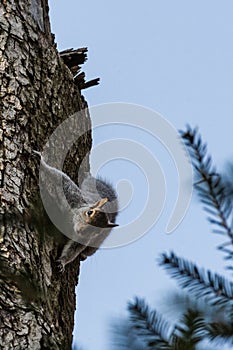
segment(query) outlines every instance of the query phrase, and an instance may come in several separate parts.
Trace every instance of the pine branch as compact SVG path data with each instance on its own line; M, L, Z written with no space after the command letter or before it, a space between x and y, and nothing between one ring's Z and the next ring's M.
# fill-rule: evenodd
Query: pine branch
M233 198L233 184L232 180L233 174L233 162L228 162L228 164L227 164L222 178L223 182L224 185L227 190L226 194L232 202Z
M175 332L177 337L176 344L179 344L179 350L182 346L182 345L191 350L192 348L195 349L195 345L204 339L207 333L206 330L206 325L203 318L200 313L200 312L196 310L188 309L181 319L180 324L179 326L176 326Z
M192 129L188 126L186 131L181 131L181 135L185 143L189 150L193 166L195 170L196 180L195 186L201 201L204 205L204 209L208 214L208 219L212 225L216 227L213 232L227 235L230 240L229 244L233 246L233 235L232 226L230 223L233 211L232 204L232 199L229 195L228 191L221 176L217 173L215 168L212 164L212 159L207 153L207 146L202 141L197 129ZM222 250L226 254L228 259L232 259L233 255L233 249L225 249L224 245L217 247Z
M142 349L165 350L196 350L196 344L203 340L207 334L205 322L198 311L188 309L181 319L180 323L173 328L155 311L151 311L142 299L136 298L134 302L129 304L129 310L131 314L131 322L135 333L145 345Z
M208 325L208 336L213 342L213 340L217 340L223 342L227 342L233 344L233 325L232 321L228 323L225 322L211 323Z
M111 331L113 335L113 340L111 345L110 348L116 350L141 350L143 347L143 342L138 339L137 334L136 334L128 320L120 319L116 320L115 319L111 326Z
M179 285L184 289L188 290L195 296L199 298L203 298L211 304L216 306L221 307L231 308L233 304L233 283L229 281L221 275L215 274L208 270L201 269L191 262L184 259L176 256L172 251L169 256L167 253L162 254L159 260L159 264L169 271L170 275L174 278L178 280Z
M138 337L142 340L145 345L145 349L157 350L155 349L164 350L170 350L174 349L171 344L172 342L171 330L171 326L155 311L151 311L142 299L135 298L135 302L129 303L128 308L130 312L131 317L130 318L133 328Z

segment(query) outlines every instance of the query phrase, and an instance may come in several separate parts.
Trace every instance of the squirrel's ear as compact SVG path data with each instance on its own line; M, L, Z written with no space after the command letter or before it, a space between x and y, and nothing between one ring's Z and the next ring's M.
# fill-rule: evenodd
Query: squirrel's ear
M98 209L102 208L103 205L107 202L108 202L108 198L102 198L102 199L95 203L91 208L94 209Z
M113 222L108 222L107 227L115 227L119 226L119 224L111 223Z

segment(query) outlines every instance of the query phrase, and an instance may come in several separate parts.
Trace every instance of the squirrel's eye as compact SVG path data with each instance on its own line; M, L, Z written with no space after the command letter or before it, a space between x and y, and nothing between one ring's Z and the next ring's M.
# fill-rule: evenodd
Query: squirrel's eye
M89 216L91 216L92 215L94 211L92 210L90 210L85 213Z

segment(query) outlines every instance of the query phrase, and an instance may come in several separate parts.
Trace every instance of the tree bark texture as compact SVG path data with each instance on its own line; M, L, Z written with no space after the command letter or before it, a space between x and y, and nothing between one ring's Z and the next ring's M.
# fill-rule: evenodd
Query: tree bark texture
M1 0L0 11L0 111L1 115L0 130L0 189L1 207L0 266L1 270L0 283L0 349L71 349L75 304L75 292L79 271L79 260L67 267L66 271L63 275L57 270L55 261L65 238L55 229L46 216L39 199L38 177L39 173L39 159L32 155L32 149L41 151L52 132L64 120L75 112L83 110L78 123L80 130L91 123L85 101L75 83L71 72L64 63L57 51L53 36L50 31L47 0ZM75 180L80 162L91 148L91 136L88 131L77 143L68 155L65 167L67 173ZM85 171L89 170L88 159Z

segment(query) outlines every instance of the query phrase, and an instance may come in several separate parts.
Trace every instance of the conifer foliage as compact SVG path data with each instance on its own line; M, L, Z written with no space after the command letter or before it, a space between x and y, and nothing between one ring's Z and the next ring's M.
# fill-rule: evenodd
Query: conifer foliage
M207 213L209 222L213 225L213 233L222 234L228 240L217 248L221 250L226 254L225 259L231 260L233 255L233 239L232 216L233 212L232 207L232 202L233 196L229 195L230 186L224 181L222 176L217 172L212 162L211 156L207 154L207 147L205 143L203 143L197 129L192 130L188 125L186 132L181 132L181 135L187 147L188 147L195 173L196 178L195 187L201 201L204 205L204 209ZM228 267L232 269L232 266Z
M159 265L163 267L171 277L177 281L179 286L187 295L184 300L184 311L178 322L172 324L155 310L151 310L144 299L136 298L128 304L129 317L124 327L119 328L115 333L115 339L116 349L123 349L136 350L140 349L151 350L177 350L222 349L223 344L227 345L229 349L233 346L233 281L229 280L223 276L199 267L194 263L176 255L174 252L160 254ZM221 234L226 241L217 248L225 254L224 258L230 262L226 267L233 270L232 258L233 254L232 202L233 196L233 187L229 180L219 174L214 166L211 158L208 154L206 144L202 140L198 130L188 127L180 133L189 151L195 174L195 189L206 212L210 223L213 227L212 232ZM193 302L194 299L203 303Z

